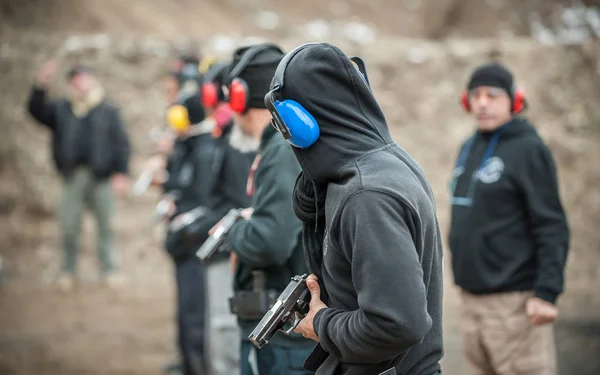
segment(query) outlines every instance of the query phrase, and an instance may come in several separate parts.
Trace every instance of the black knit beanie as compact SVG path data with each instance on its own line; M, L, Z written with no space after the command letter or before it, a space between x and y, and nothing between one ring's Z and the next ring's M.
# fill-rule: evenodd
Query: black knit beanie
M94 71L90 66L82 64L77 64L70 68L67 72L66 76L67 80L71 80L72 79L76 76L83 73L90 74L94 74Z
M253 57L242 71L237 77L228 77L227 85L229 85L234 78L241 78L247 83L250 94L249 107L254 108L266 108L264 101L264 97L269 91L269 86L278 65L284 55L282 51L275 48L269 48L261 51ZM251 46L247 46L236 49L232 61L229 67L229 72L231 72Z
M495 62L481 65L475 69L467 85L467 90L471 90L480 86L485 86L496 87L504 90L512 100L513 96L512 87L513 89L513 75L506 67L499 63Z

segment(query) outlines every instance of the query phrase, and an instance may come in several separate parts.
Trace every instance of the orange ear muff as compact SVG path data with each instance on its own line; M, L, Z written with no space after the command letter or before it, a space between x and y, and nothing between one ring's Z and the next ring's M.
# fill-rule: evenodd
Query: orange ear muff
M179 105L174 105L168 108L167 113L167 121L169 126L177 133L181 133L186 131L191 125L188 111L186 107L178 104Z
M461 105L466 112L470 112L471 110L470 108L468 94L466 90L463 90L461 93L460 99Z
M206 108L213 108L217 105L218 101L218 94L216 86L211 82L205 82L202 87L202 105Z
M234 78L229 88L229 105L233 112L240 114L244 113L248 107L249 97L249 92L247 84L244 80L239 78Z
M520 88L516 88L513 93L513 97L512 112L516 114L519 113L524 110L525 106L525 97L524 92Z

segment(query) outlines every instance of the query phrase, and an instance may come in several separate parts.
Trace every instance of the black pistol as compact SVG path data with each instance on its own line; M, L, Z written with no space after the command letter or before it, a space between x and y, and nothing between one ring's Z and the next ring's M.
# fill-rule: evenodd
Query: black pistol
M241 217L241 213L242 209L232 209L224 216L219 225L214 232L203 244L196 253L196 255L202 262L206 262L219 250L225 241L228 233L231 228Z
M291 281L285 289L280 295L273 306L262 319L252 332L248 337L255 347L260 349L280 330L289 335L302 319L309 312L310 293L306 284L307 275L305 275L292 277ZM284 326L290 321L292 326L284 331Z

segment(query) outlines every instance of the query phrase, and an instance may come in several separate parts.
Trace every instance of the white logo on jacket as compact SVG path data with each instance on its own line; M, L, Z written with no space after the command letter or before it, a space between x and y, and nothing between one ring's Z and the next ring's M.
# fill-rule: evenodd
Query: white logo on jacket
M504 170L504 164L503 160L498 157L490 157L486 162L483 168L477 172L477 177L480 181L484 183L489 184L496 182L500 179Z

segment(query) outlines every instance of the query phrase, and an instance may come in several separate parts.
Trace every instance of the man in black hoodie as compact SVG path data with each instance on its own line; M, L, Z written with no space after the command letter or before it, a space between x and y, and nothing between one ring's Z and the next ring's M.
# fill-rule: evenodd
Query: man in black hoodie
M295 330L320 343L306 361L305 367L319 375L374 375L378 374L431 375L440 373L439 361L443 355L442 329L443 256L433 194L422 169L403 149L393 142L384 116L370 88L362 60L354 59L359 71L341 50L327 43L316 43L301 46L287 54L278 67L265 100L274 117L274 125L289 141L302 169L294 190L294 210L304 224L303 237L304 252L311 275L307 283L311 293L310 311Z
M549 150L530 123L518 115L525 107L526 103L522 91L514 87L512 74L500 63L490 63L479 66L473 73L462 97L462 104L476 119L478 130L462 145L451 185L452 201L452 218L449 239L455 283L462 289L462 317L464 350L470 374L557 374L552 322L557 318L556 299L563 289L563 271L567 255L569 231L559 196L556 168Z
M248 177L246 193L251 197L251 208L244 210L244 220L239 221L228 231L227 240L232 251L231 260L234 276L234 304L242 336L241 345L241 375L303 375L308 373L302 369L303 361L313 348L314 343L297 334L286 335L280 332L275 335L268 345L257 351L247 338L267 311L257 314L254 309L250 310L242 297L254 291L261 278L256 272L264 274L264 288L270 296L275 298L286 288L292 276L307 272L300 243L301 222L294 216L291 199L294 182L300 170L299 166L287 144L270 125L270 112L265 108L264 97L269 88L269 83L277 66L284 54L276 45L266 43L241 48L235 51L229 73L229 104L233 111L233 117L245 134L261 141L258 154L254 160Z

